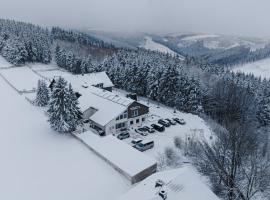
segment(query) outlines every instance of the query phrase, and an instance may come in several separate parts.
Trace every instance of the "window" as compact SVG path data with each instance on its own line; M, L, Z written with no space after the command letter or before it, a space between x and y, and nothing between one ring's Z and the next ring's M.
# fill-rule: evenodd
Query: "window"
M120 119L123 119L123 115L120 115Z
M119 116L115 119L118 120L119 120Z
M145 120L145 118L142 118L142 122L146 121Z
M131 113L131 117L135 117L139 115L138 109L134 109L136 110L132 110Z
M139 123L140 120L138 119L136 119L136 123Z
M133 125L133 121L134 120L130 121L130 125Z
M120 123L116 124L116 129L120 129L125 127L125 123Z
M127 111L125 111L123 115L125 115L122 117L127 118Z

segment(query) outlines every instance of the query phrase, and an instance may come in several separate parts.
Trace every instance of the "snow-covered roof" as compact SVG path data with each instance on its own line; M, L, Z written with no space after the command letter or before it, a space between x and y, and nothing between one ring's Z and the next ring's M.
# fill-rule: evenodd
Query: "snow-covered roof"
M98 88L91 86L87 87L89 88L82 88L82 86L78 92L83 96L79 97L79 105L81 109L84 113L88 108L92 107L98 110L97 111L89 118L92 120L102 126L104 126L121 114L125 111L130 104L134 102L134 100L124 97L118 96L117 94Z
M81 139L95 151L100 155L107 160L116 167L131 177L136 175L146 169L156 164L156 161L152 158L137 150L128 144L118 139L114 136L110 135L104 137L100 137L90 131L82 134L76 135Z
M129 191L120 197L118 200L159 200L161 199L158 195L160 188L155 188L155 184L157 180L162 180L165 184L162 189L167 193L167 200L182 200L180 199L187 200L220 200L202 180L200 176L195 170L190 167L184 167L179 169L166 171L157 173L150 176L141 182Z
M99 84L103 84L104 87L112 87L114 86L112 82L108 76L107 76L106 72L102 72L92 73L81 75L74 75L69 72L58 70L52 70L50 71L39 71L40 74L51 79L56 78L57 78L60 76L62 77L70 83L71 83L74 88L78 88L82 87L82 85L86 86L90 86Z

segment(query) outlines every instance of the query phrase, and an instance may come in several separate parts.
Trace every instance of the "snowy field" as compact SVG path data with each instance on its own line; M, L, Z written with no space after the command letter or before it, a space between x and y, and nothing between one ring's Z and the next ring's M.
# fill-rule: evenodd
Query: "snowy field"
M154 42L151 37L145 37L145 39L144 44L140 47L142 47L149 50L162 52L163 53L167 53L172 55L176 55L178 53L176 53L167 47L161 44Z
M21 96L19 95L8 85L0 77L0 85L1 95L5 96L1 101L0 108L1 112L0 119L1 128L0 135L0 156L1 160L0 175L0 199L13 200L48 200L73 200L77 199L82 200L96 199L101 200L111 200L115 199L126 191L130 187L126 180L120 176L116 171L95 155L73 138L58 134L51 130L47 122L47 119L42 110L32 106Z
M29 67L25 66L21 67L17 67L8 69L4 69L0 71L1 74L18 90L22 92L31 91L36 89L37 83L40 78L41 80L41 77L40 77L32 71Z
M161 188L156 188L154 187L157 180L162 180L165 184L162 189L167 192L167 200L219 200L219 198L203 183L202 178L191 166L187 166L179 169L156 173L149 177L144 180L125 194L117 200L156 200L162 199L157 195Z
M1 56L0 57L0 69L7 68L11 67L13 65L7 61L6 60L6 59Z
M265 59L261 60L255 62L249 63L242 65L237 66L232 70L236 72L238 71L246 73L252 73L256 76L269 79L270 77L270 58Z

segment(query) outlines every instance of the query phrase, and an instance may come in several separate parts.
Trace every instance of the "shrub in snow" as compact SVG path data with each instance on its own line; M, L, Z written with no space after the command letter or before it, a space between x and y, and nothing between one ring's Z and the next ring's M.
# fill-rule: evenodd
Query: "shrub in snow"
M39 80L38 83L37 90L36 94L35 105L43 107L44 106L48 105L50 99L49 94L49 90L45 81L43 80Z
M174 137L174 144L176 148L181 149L183 148L183 142L181 138L182 137L176 137L178 136Z
M170 147L166 147L164 152L166 160L166 162L167 166L174 167L179 166L180 164L180 157L178 153L172 148Z
M72 88L70 84L67 88L67 83L64 79L60 77L56 82L53 89L50 102L49 105L48 113L49 117L49 121L52 128L58 132L62 133L66 133L74 131L79 123L80 117L81 119L81 114L80 110L78 106L78 101L72 89Z

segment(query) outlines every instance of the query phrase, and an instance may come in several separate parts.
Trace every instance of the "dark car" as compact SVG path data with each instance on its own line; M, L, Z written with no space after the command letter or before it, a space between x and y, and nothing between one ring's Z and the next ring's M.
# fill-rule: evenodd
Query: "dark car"
M165 120L172 125L176 125L176 122L170 119L166 118Z
M97 130L98 134L101 136L105 136L105 134L106 136L105 131L101 130Z
M187 123L183 120L185 119L173 118L173 120L179 124L184 125Z
M169 127L170 127L170 123L165 121L161 119L157 121L159 122L158 123L162 125L162 126Z
M85 119L84 118L83 123L89 123L90 121L90 119Z
M159 125L155 124L150 125L156 130L160 132L166 131L165 130L164 126Z
M149 132L147 133L154 133L155 131L155 129L153 128L147 127L149 126L144 126L143 128Z
M121 140L131 137L129 136L131 135L127 132L123 132L121 133L116 137Z

